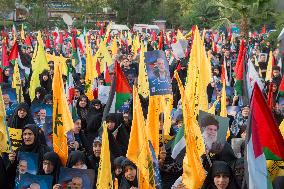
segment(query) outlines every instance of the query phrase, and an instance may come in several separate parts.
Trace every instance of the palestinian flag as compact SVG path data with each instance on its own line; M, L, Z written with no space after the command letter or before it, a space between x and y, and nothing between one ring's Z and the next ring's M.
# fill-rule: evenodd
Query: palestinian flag
M237 61L234 72L235 72L236 76L235 88L236 92L237 95L242 96L243 94L242 85L243 87L243 77L244 67L244 63L245 49L244 40L242 40L241 43L239 52Z
M284 74L282 77L281 83L279 87L279 94L282 98L284 95Z
M22 54L22 51L19 51L18 46L18 44L19 43L15 42L12 48L9 56L9 60L14 66L16 62L17 62L20 68L20 69L24 70L25 75L26 79L30 74L30 68L27 67L23 65L21 61L20 54Z
M130 87L128 82L126 78L119 65L119 63L116 63L115 66L115 75L116 79L115 94L114 103L115 101L115 111L117 111L124 103L125 102L130 99L130 98L132 91L131 87Z
M80 40L77 40L76 35L76 30L74 30L72 35L71 44L72 50L71 48L72 53L71 57L72 61L74 58L74 62L75 62L73 66L76 68L76 72L79 73L83 72L82 71L82 64L80 55L80 51L78 47L78 41Z
M251 101L250 111L251 111L247 130L246 149L246 155L245 159L246 163L247 183L249 189L272 189L272 186L266 160L283 161L284 159L284 141L279 129L276 124L271 111L269 108L261 91L257 84L255 84Z
M115 76L112 82L111 88L108 100L105 107L103 115L103 120L104 120L107 114L110 113L115 113L124 103L125 102L129 100L131 96L132 90L125 76L120 67L118 62L116 62L115 65Z

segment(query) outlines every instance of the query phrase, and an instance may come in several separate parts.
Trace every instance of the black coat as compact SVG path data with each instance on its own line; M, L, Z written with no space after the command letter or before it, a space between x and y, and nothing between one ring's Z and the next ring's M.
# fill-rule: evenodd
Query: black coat
M8 184L7 181L8 178L7 175L4 163L2 157L0 157L0 180L1 186L0 184L0 189L10 189L7 184Z

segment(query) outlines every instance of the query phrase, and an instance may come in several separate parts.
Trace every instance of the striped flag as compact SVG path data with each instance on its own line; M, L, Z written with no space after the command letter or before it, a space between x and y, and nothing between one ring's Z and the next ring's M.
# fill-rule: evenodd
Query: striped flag
M251 102L251 112L247 131L246 148L246 155L245 159L247 163L246 164L247 181L249 189L272 189L271 181L266 161L267 160L284 161L284 141L272 115L271 111L268 106L260 89L256 83L253 90Z

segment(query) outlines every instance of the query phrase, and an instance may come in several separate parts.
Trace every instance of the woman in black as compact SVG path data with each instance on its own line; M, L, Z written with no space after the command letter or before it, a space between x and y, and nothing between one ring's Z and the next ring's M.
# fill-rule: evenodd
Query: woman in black
M53 178L53 185L57 183L59 178L60 169L61 163L59 156L54 152L48 152L44 154L43 159L42 166L40 168L40 175L51 175Z
M86 169L88 168L88 164L86 160L86 157L83 152L76 150L77 151L73 151L69 154L68 159L66 165L67 168L73 168L82 169Z
M234 174L231 168L226 162L222 161L215 161L210 169L202 187L202 189L237 189L241 188L241 187L237 185Z
M49 70L44 70L40 75L40 85L45 89L47 94L51 94L52 88L52 80L48 71Z
M23 129L25 125L29 124L33 124L34 122L34 121L31 114L29 110L29 108L27 104L23 102L18 105L14 111L14 112L8 123L8 125L10 128Z
M35 90L35 97L32 102L32 106L34 105L41 104L43 103L45 95L46 95L46 91L44 87L37 87Z
M86 131L87 125L87 115L89 108L89 101L87 96L85 95L81 95L78 99L76 104L77 114L79 117L81 121L82 128L85 132Z
M19 152L29 152L38 154L38 160L39 164L38 166L39 168L42 163L44 154L47 152L51 151L51 150L48 146L44 145L40 142L39 134L37 126L34 124L27 124L23 129L22 137L23 141L23 143L14 153L14 151L9 154L9 161L7 167L8 180L6 181L8 182L10 186L14 186L15 182L16 172L18 163L17 159Z

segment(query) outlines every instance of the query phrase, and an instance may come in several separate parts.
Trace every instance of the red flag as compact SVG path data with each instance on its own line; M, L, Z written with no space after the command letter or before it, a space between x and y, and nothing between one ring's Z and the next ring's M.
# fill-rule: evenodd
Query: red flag
M155 32L153 30L151 34L152 36L152 41L156 41L157 40L157 36Z
M7 46L5 42L5 38L2 43L3 43L2 48L2 66L6 67L9 66L9 58L7 52Z
M179 71L181 70L181 63L179 62L177 67L176 70Z
M107 44L109 44L111 40L111 36L109 32L107 38Z
M51 48L51 44L50 39L48 34L47 37L45 44L45 48Z
M104 35L104 29L101 25L99 35L102 36Z
M63 35L61 31L59 35L60 36L59 39L59 43L62 44L63 44Z
M262 30L261 34L266 34L266 28L265 24L262 28Z
M161 31L159 39L158 48L160 50L164 49L163 48L163 32Z
M28 46L32 46L31 40L29 36L25 39L25 42L24 43Z
M74 51L76 48L75 40L75 36L76 35L72 34L71 45L72 43L72 50Z
M98 74L98 76L101 75L100 67L100 63L98 59L97 58L96 66L96 70Z
M16 41L15 42L11 50L9 57L9 61L10 61L14 60L18 58L18 45Z
M111 79L109 71L107 66L105 63L105 69L104 78L107 85L111 83Z
M238 57L235 68L234 72L235 71L237 79L241 77L242 79L242 70L241 73L237 74L239 70L240 65L241 66L242 68L240 69L244 69L243 68L241 65L242 65L243 54L244 50L244 40L242 40L240 46Z
M80 39L77 39L77 43L81 52L84 52L83 46Z

